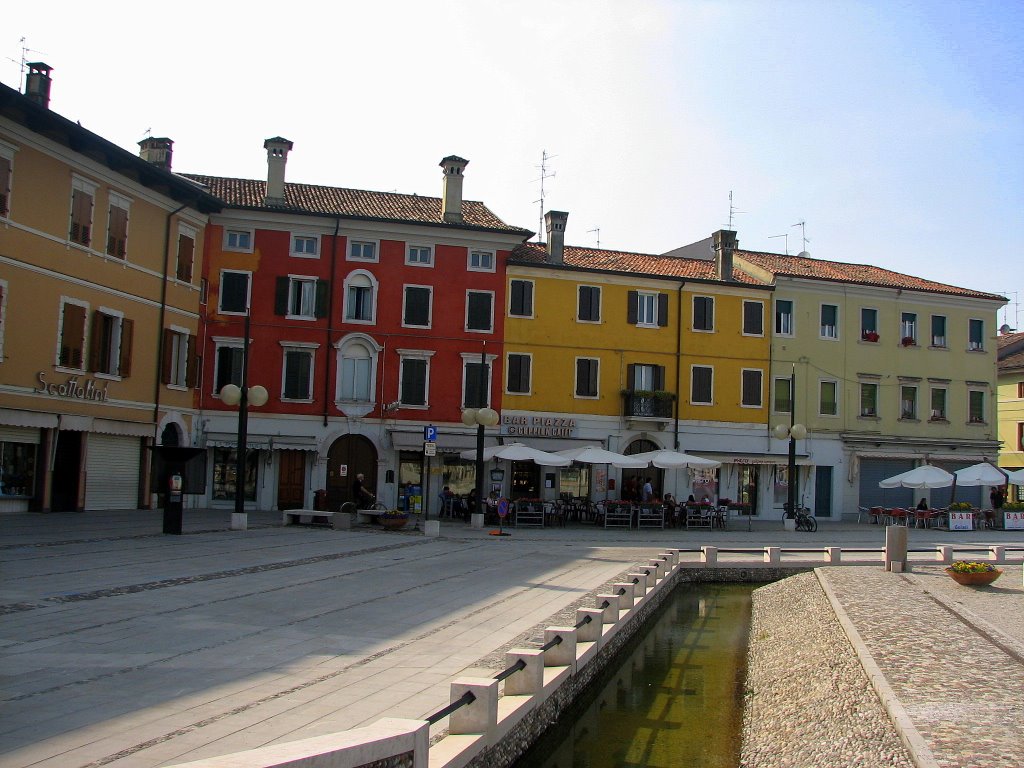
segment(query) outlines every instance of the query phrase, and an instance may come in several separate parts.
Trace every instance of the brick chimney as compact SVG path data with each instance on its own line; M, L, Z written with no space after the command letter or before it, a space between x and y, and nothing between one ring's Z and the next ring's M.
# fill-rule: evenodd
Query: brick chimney
M29 70L25 84L25 96L45 108L49 107L51 80L50 73L53 69L43 62L27 63Z
M716 273L717 279L725 281L734 281L733 268L733 262L734 250L738 247L738 243L735 231L727 230L718 230L712 235L716 264Z
M156 166L169 171L171 170L173 140L165 137L148 137L139 142L140 150L140 158Z
M550 263L562 264L564 260L564 236L568 212L550 211L545 214L545 227L547 235L547 251Z
M264 200L264 205L285 205L285 172L288 152L293 148L293 142L281 137L274 137L266 140L264 146L267 151L268 172L266 194Z
M464 171L469 161L453 155L444 158L439 164L443 171L442 208L442 217L445 222L454 223L463 223L462 209L462 192Z

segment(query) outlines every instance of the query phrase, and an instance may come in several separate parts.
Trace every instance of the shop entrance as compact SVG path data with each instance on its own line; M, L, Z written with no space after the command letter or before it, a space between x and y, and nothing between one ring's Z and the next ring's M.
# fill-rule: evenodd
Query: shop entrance
M305 472L305 460L306 452L297 450L282 450L278 452L279 460L278 495L277 504L279 511L304 508Z
M741 467L740 476L739 501L748 505L750 515L758 515L759 483L760 467L756 466L745 465Z
M58 431L56 437L56 445L51 484L51 509L56 512L69 511L77 511L78 507L82 433L75 431Z
M350 434L338 438L331 446L328 453L327 477L328 507L330 511L338 511L345 502L352 501L352 485L360 472L364 475L363 486L372 493L377 494L377 472L378 462L376 449L372 442L365 437Z

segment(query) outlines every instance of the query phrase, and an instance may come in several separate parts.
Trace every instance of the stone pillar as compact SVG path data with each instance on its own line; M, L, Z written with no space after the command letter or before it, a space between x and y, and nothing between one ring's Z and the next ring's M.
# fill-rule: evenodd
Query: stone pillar
M717 565L718 555L718 548L711 546L701 546L701 563L708 566L713 566Z
M894 572L893 563L900 563L899 573L907 570L907 546L908 530L905 526L897 525L886 526L885 563L885 570Z
M579 608L576 613L577 619L577 623L581 622L585 617L589 616L591 621L580 626L577 630L577 642L600 642L602 635L604 611L600 609L589 609Z
M506 653L506 663L508 668L520 660L527 664L525 668L505 679L504 695L536 695L543 689L543 671L545 664L545 653L538 649L513 649Z
M454 735L459 734L490 734L497 724L498 682L492 678L464 677L451 682L450 703L456 702L468 691L473 693L476 698L472 703L461 707L449 716L449 733Z
M576 629L572 627L549 627L544 629L544 640L545 644L557 637L561 637L562 641L544 652L544 667L567 666L575 670L576 656Z

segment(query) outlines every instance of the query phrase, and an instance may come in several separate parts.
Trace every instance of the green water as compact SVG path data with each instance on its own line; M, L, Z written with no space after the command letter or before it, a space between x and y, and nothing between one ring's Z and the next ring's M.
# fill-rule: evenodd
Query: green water
M753 584L685 585L680 585L643 632L630 643L609 668L517 764L515 768L734 768L738 765L742 714L742 696Z

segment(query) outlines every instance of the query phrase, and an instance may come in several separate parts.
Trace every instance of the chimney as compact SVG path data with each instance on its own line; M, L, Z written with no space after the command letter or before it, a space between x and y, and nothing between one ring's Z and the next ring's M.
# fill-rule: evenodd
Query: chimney
M45 108L49 107L51 80L50 73L53 69L43 62L27 63L29 70L25 84L25 96L37 104Z
M469 161L453 155L444 158L439 164L443 171L442 208L442 217L445 222L452 223L463 223L462 208L462 199L463 173Z
M564 236L568 212L550 211L545 214L545 227L547 235L547 250L551 263L562 264L564 260Z
M733 261L734 251L738 246L735 231L727 230L719 230L713 233L713 245L715 254L717 279L725 281L734 281L733 268Z
M147 162L165 170L171 170L173 140L165 137L148 137L139 142L140 150L140 158Z
M285 171L288 152L293 148L293 142L281 137L273 137L265 141L264 146L267 151L268 172L266 194L264 200L264 205L285 205Z

